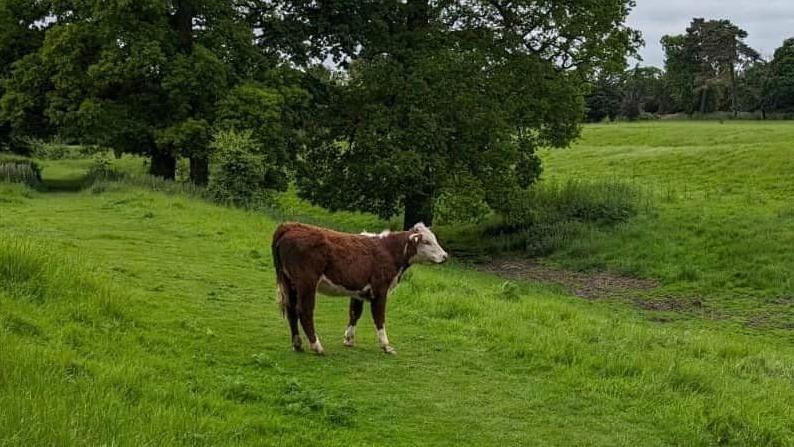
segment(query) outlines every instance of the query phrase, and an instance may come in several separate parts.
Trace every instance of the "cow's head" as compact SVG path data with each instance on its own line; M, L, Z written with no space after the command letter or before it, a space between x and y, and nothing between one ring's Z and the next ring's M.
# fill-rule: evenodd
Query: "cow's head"
M430 264L437 263L444 263L448 258L448 254L440 245L436 237L429 228L420 222L415 225L409 232L409 240L416 248L415 255L410 259L410 263Z

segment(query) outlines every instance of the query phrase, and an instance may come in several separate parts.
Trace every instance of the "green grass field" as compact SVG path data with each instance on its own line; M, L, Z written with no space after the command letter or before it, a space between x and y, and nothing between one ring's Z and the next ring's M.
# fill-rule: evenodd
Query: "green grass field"
M544 154L548 180L562 180L571 178L600 179L620 179L636 185L653 203L653 211L645 213L614 230L596 231L572 241L551 257L551 261L576 270L610 270L633 276L656 278L663 283L656 295L699 299L720 318L733 318L772 330L783 329L779 336L790 336L794 321L794 206L794 124L786 122L733 122L729 123L684 122L587 126L581 141L569 150L550 151Z
M261 214L216 206L193 197L119 183L93 190L73 191L85 166L76 161L44 163L44 183L61 186L45 193L0 183L0 445L740 445L794 445L794 349L781 322L791 314L791 245L794 227L791 215L793 126L785 123L657 123L586 127L583 140L572 149L544 154L548 179L629 177L659 204L616 229L598 229L556 252L547 262L582 270L608 269L662 280L660 296L697 294L728 317L711 319L693 317L660 323L623 301L585 301L550 285L511 282L455 264L413 268L389 300L388 331L399 356L381 354L366 310L355 349L341 346L347 318L347 300L323 297L316 314L327 357L291 352L289 332L277 309L269 243L277 220ZM332 214L306 206L287 194L280 204L285 213L349 227L381 223L368 215ZM768 322L748 328L743 319L756 308L776 316Z

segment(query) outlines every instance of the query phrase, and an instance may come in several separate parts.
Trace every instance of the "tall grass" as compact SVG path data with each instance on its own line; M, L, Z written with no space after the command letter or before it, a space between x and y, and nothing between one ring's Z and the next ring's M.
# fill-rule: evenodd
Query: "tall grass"
M508 198L504 212L481 225L464 225L438 228L445 243L449 244L458 256L469 257L515 253L532 256L546 256L565 246L575 242L597 230L616 227L642 212L650 212L653 208L653 199L634 184L618 180L599 180L591 181L579 180L555 181L541 181L528 191L518 193Z
M508 209L504 212L504 223L506 227L520 229L541 225L552 225L557 223L574 221L608 225L612 225L624 222L636 214L643 205L639 189L629 183L618 180L605 180L589 181L571 179L563 182L555 181L542 181L526 192L518 194L510 200Z
M0 234L0 292L13 299L36 304L63 305L69 307L74 306L81 309L89 309L104 317L122 318L123 313L113 294L102 279L86 273L80 267L81 261L73 259L65 259L53 254L53 250L27 240Z
M35 161L24 157L0 154L0 182L21 183L36 188L41 185L41 169Z

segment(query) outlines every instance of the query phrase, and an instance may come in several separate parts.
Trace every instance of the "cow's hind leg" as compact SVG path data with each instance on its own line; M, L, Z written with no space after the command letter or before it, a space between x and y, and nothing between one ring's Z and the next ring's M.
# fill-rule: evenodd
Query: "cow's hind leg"
M292 341L292 346L294 351L299 352L303 351L301 337L299 332L298 323L297 300L297 292L292 288L289 292L289 300L287 304L286 313L290 328Z
M385 325L386 299L385 295L373 299L371 303L371 309L380 347L381 347L386 354L396 354L396 350L390 345L386 332Z
M355 328L357 323L363 312L363 300L355 298L350 298L349 317L349 324L344 334L344 345L350 347L354 346L355 342Z
M297 309L300 322L307 337L310 344L311 349L318 354L324 354L324 350L315 331L313 315L315 304L315 286L309 287L300 287L298 291L298 305Z

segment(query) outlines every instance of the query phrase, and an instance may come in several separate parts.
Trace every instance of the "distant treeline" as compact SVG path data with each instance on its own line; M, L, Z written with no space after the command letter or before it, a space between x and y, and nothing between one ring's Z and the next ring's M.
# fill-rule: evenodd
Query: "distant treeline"
M665 70L654 67L636 67L620 73L602 72L594 80L590 94L586 97L588 121L595 122L610 119L649 119L671 114L704 115L720 112L729 116L752 114L762 119L772 115L779 117L794 117L794 38L786 40L775 52L772 60L764 60L758 52L744 43L748 33L726 20L706 20L694 19L683 35L665 36L661 40L665 53Z

